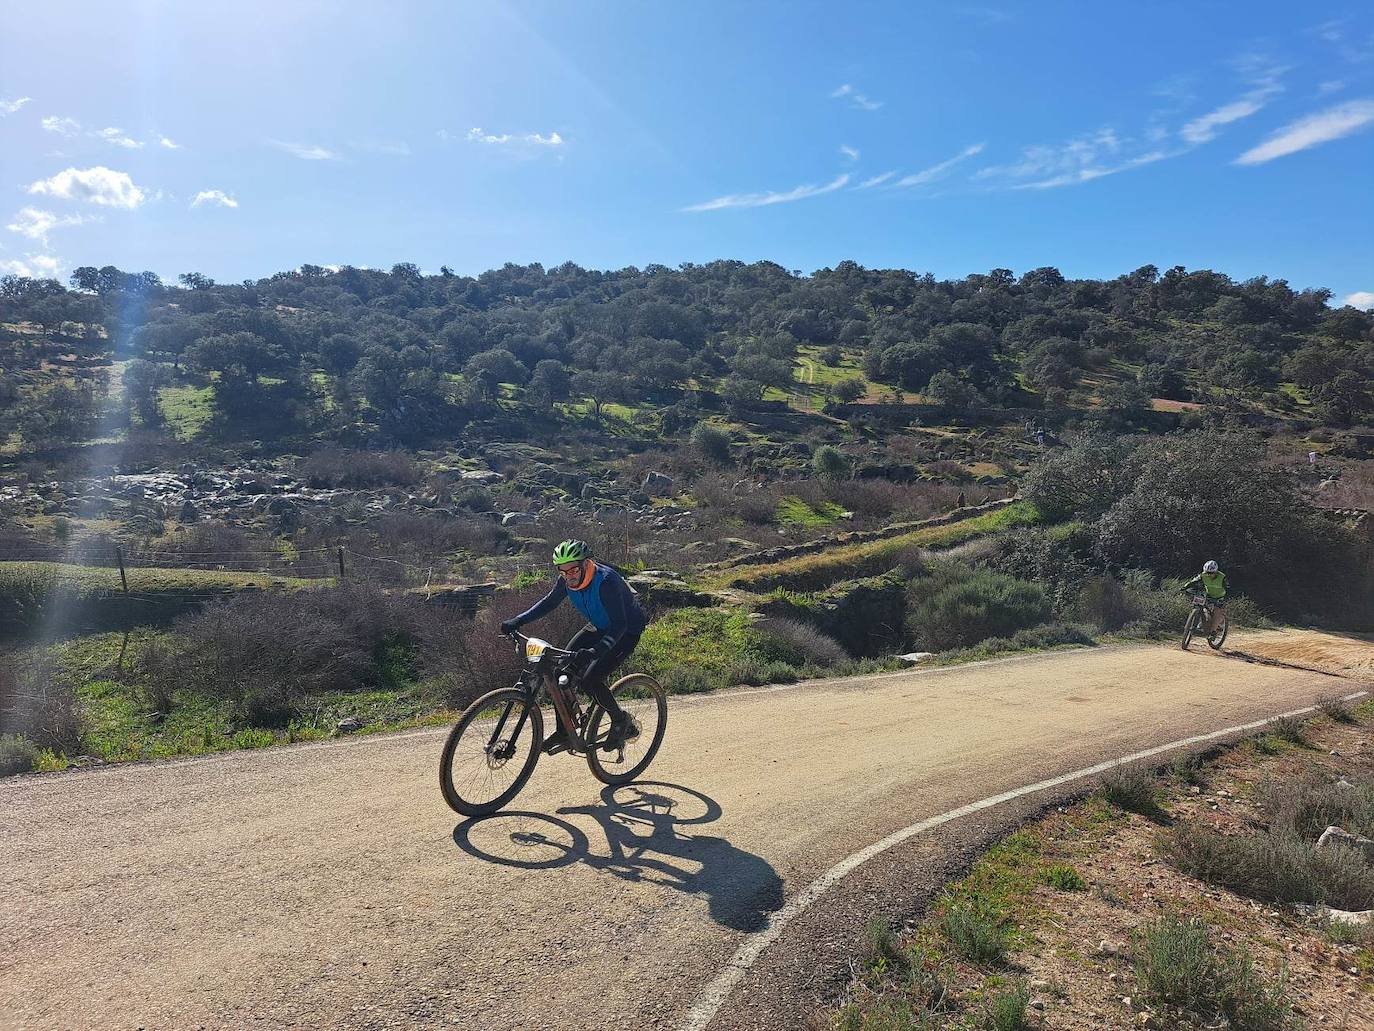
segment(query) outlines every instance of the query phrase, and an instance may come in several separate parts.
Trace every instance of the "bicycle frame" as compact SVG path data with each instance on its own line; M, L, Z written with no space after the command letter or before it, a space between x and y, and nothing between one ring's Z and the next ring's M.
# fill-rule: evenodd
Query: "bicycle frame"
M529 653L528 644L533 639L517 633L512 635L525 654L525 665L518 684L526 691L527 702L510 740L518 740L529 710L527 706L539 704L539 687L544 687L562 725L568 734L569 745L568 752L580 755L587 747L584 737L586 723L585 714L577 697L574 679L569 674L567 687L559 683L559 677L567 673L566 665L544 661L552 653L565 659L571 658L572 653L546 643L534 656ZM497 746L514 702L509 702L495 728L485 750L490 755Z

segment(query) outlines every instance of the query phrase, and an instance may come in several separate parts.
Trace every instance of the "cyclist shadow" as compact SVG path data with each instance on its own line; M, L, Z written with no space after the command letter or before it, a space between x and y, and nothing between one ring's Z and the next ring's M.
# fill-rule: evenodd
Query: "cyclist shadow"
M570 821L528 812L509 812L462 822L453 831L454 842L462 851L482 860L525 869L549 869L580 863L624 880L653 884L706 898L711 918L725 927L752 932L766 927L769 914L783 906L783 881L767 861L719 837L681 832L681 828L715 822L723 812L717 802L699 791L674 784L643 782L614 788L609 786L601 792L601 804L560 808L557 815L591 818L605 836L606 852L592 850L587 834ZM507 837L515 852L505 852L499 840L503 835L483 833L479 843L475 831L501 821L515 822Z

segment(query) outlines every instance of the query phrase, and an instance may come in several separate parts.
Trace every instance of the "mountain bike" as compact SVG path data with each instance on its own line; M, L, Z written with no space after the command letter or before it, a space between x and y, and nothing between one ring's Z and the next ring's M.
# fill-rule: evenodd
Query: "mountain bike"
M572 668L575 655L548 642L516 633L510 635L525 663L514 686L495 690L476 699L464 710L445 742L440 761L440 788L449 807L471 818L496 812L515 798L531 776L544 747L544 704L550 704L567 733L567 744L550 749L584 756L593 775L607 785L624 785L641 775L655 757L666 731L667 711L666 692L654 678L639 672L618 679L610 689L618 704L632 719L626 739L613 747L608 743L610 718L601 706L591 701L585 710L578 697L581 674Z
M1215 613L1213 629L1206 639L1209 646L1214 650L1220 650L1227 636L1229 625L1224 606L1214 606L1205 595L1191 595L1192 609L1185 623L1182 645L1183 650L1187 650L1193 638L1207 622L1210 610Z

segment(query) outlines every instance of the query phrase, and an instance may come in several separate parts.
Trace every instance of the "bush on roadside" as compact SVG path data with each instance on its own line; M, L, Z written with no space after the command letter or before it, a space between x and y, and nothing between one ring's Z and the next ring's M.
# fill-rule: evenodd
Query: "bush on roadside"
M1257 900L1278 903L1325 904L1339 909L1359 911L1374 908L1374 870L1356 850L1338 846L1319 849L1312 843L1287 834L1260 833L1227 835L1202 827L1185 826L1163 836L1160 849L1165 858L1181 872Z
M1123 810L1149 816L1158 813L1158 788L1154 775L1145 767L1127 764L1119 764L1104 773L1101 779L1101 792L1106 801Z
M925 650L937 651L969 646L990 637L1007 637L1020 630L1044 623L1051 617L1051 606L1043 590L1037 585L986 569L970 570L966 567L947 566L942 570L934 571L930 580L913 582L909 595L908 630L916 645Z
M849 660L851 656L841 644L809 622L775 615L760 623L760 629L792 650L805 662L824 668L836 666Z
M62 754L77 754L81 750L84 710L78 696L75 683L59 669L51 657L36 649L18 651L0 658L0 733L26 738L38 748Z
M421 598L388 593L362 585L288 593L245 593L178 621L164 651L156 650L144 656L139 671L153 695L169 696L182 686L231 703L237 715L250 726L283 727L312 696L327 691L352 691L394 686L420 672L424 646L447 635L434 622L445 621L444 615L428 608Z
M1139 928L1133 937L1133 958L1136 975L1147 999L1156 1004L1201 1014L1208 1018L1224 1017L1230 1026L1248 1031L1278 1031L1287 1026L1293 1012L1283 973L1271 984L1256 968L1252 957L1246 949L1234 950L1216 947L1206 924L1166 915Z
M0 776L7 776L32 770L40 750L24 736L4 734L0 736Z

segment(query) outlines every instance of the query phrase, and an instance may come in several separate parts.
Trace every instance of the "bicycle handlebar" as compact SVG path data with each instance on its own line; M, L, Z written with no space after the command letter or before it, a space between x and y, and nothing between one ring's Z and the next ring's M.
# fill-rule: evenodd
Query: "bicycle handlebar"
M517 631L512 631L508 634L502 635L521 644L528 642L532 638L528 635L524 635ZM546 643L547 650L566 657L571 657L577 653Z

